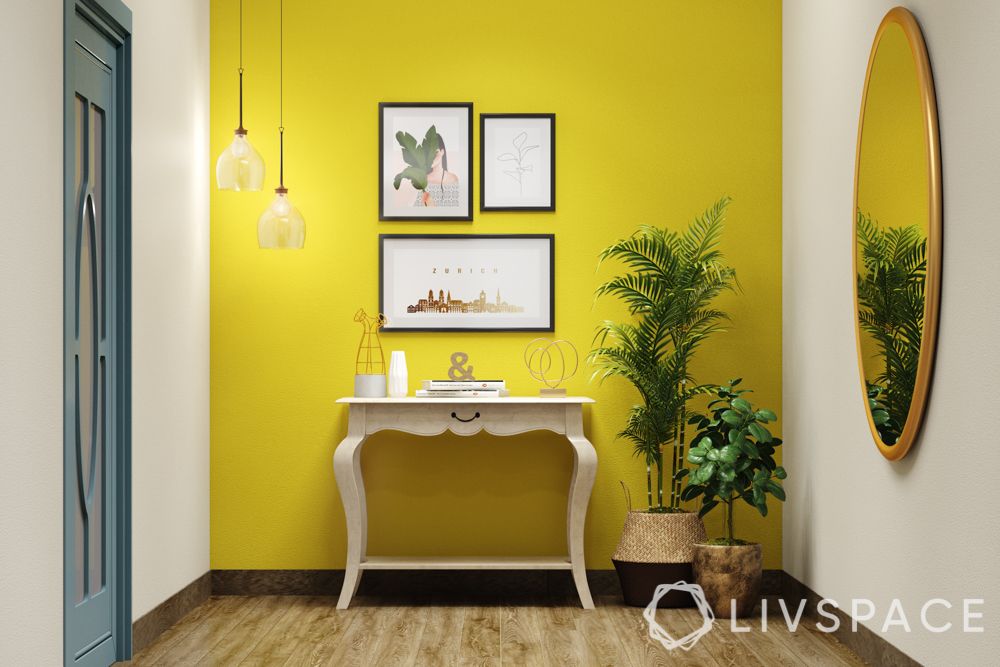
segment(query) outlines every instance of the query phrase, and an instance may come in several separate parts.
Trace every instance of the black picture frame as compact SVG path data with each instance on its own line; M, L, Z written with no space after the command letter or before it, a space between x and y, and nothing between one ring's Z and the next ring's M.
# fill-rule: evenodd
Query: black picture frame
M473 102L379 102L378 143L378 179L379 221L422 221L471 222L473 218L474 183L473 170L473 137L474 111ZM468 187L468 195L465 209L456 215L422 216L387 214L385 208L385 175L384 171L385 143L385 114L388 109L410 108L423 109L440 108L445 109L466 108L468 113L467 124L467 145L466 168Z
M471 333L494 332L553 332L555 328L555 234L379 234L379 312L385 314L385 241L390 240L478 240L501 239L544 239L548 241L548 303L547 322L544 326L534 327L452 327L448 326L436 327L404 327L392 326L392 318L388 319L386 326L381 329L385 332L413 332L417 333L440 332L467 332Z
M481 113L479 126L480 148L480 212L554 212L556 208L556 113L493 113L485 114ZM518 119L525 119L534 120L545 119L550 121L549 200L549 205L490 205L486 203L487 197L486 138L487 122L495 119L507 120Z

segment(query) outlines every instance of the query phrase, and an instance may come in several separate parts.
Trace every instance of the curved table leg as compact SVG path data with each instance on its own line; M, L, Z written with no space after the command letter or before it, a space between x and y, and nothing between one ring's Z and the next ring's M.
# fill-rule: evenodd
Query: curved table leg
M337 609L347 609L357 589L360 579L360 564L366 553L367 543L367 518L365 493L360 461L362 446L366 438L365 431L364 405L351 405L350 410L348 433L344 440L336 448L333 458L334 472L345 513L348 542L345 576L340 596L337 605Z
M587 581L584 552L584 529L587 510L596 475L597 457L594 447L584 435L582 420L582 406L567 406L567 425L566 436L574 450L574 467L569 492L567 518L567 533L568 547L574 580L583 609L593 609L594 605Z

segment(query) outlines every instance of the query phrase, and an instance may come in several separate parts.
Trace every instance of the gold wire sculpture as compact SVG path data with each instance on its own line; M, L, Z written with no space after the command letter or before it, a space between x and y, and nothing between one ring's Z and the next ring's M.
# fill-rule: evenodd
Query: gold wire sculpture
M386 322L385 316L380 313L375 316L368 316L363 309L359 309L354 316L354 321L360 323L363 327L363 333L359 345L356 360L356 375L385 374L385 361L378 331Z
M560 388L559 384L573 377L579 369L579 355L574 345L566 339L557 339L537 338L528 343L524 352L524 360L530 375L536 380L546 385L540 391L540 396L566 396L566 388Z

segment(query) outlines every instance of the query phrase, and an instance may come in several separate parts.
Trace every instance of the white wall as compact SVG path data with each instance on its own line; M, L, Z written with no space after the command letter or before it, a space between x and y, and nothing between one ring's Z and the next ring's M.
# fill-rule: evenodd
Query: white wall
M204 0L129 0L134 22L133 251L134 255L133 390L133 615L136 619L209 569L209 312L208 199L211 161L208 151L208 3ZM48 1L13 3L0 26L0 57L4 102L0 107L0 295L0 612L0 664L60 664L62 653L62 1Z
M209 10L207 0L126 0L133 12L134 58L133 93L133 376L133 615L136 619L209 570L209 193L212 159L208 152L209 97Z
M0 664L60 664L62 659L62 249L62 3L50 1L10 3L0 24L0 89L4 90L0 113L0 254Z
M906 1L923 27L935 78L940 116L944 188L944 247L942 309L936 369L925 427L911 454L898 464L884 460L871 441L864 412L856 361L852 296L852 194L857 122L867 59L876 27L894 0L785 0L783 12L784 427L789 498L784 513L784 568L819 593L845 603L852 598L872 598L881 610L869 627L879 630L891 598L901 598L914 626L912 634L893 630L886 637L914 659L929 665L995 664L1000 646L996 618L1000 611L1000 523L996 509L1000 501L1000 444L995 439L996 389L1000 384L1000 294L994 276L1000 244L1000 95L996 70L1000 62L1000 4L994 0ZM920 604L932 598L985 598L987 634L930 633L918 628Z

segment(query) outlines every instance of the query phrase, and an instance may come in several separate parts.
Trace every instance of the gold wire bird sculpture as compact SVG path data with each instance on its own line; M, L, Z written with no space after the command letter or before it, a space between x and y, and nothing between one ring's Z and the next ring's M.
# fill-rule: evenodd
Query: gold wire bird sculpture
M380 313L375 316L368 316L363 309L359 309L354 316L354 321L359 323L364 327L356 358L356 375L364 375L385 374L385 360L379 336L379 329L383 327L386 322L385 316Z

